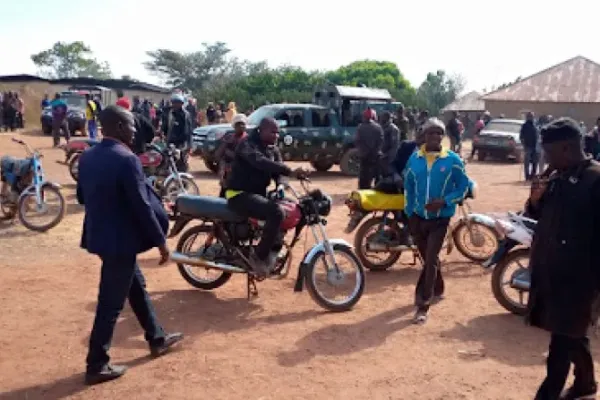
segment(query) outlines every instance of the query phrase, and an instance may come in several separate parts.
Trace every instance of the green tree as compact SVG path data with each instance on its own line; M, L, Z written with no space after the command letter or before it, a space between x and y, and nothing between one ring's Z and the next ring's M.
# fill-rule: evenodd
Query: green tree
M77 41L69 43L58 41L51 48L40 52L31 56L32 60L38 69L41 76L53 79L60 78L85 77L91 77L103 79L110 78L112 74L108 63L99 61L93 57L91 49L81 41Z
M189 53L182 53L166 49L160 49L146 53L152 59L144 63L146 69L164 80L166 84L176 88L185 89L197 93L210 88L214 85L218 86L231 78L244 73L248 63L242 62L237 59L228 57L230 50L224 42L211 43L203 43L201 50Z
M328 81L338 85L355 86L362 84L366 86L371 87L387 89L395 99L409 105L414 105L417 101L416 91L411 85L409 81L405 78L395 63L386 61L366 60L360 60L326 73L325 76Z
M459 75L448 75L444 70L439 70L434 73L428 73L424 82L419 86L417 94L421 104L430 111L430 115L437 115L442 108L454 101L457 97L464 89L465 85L465 81L463 77Z

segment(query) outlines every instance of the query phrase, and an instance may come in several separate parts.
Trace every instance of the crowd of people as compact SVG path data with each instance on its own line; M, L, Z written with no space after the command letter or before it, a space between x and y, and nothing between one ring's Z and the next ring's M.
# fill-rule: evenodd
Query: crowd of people
M25 108L24 102L18 92L8 91L3 93L0 92L0 129L4 128L4 131L14 131L18 129L24 128L25 122L24 118Z

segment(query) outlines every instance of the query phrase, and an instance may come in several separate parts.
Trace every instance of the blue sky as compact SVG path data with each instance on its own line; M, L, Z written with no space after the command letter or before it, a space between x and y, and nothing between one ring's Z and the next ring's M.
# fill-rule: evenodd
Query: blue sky
M202 42L227 42L235 56L256 61L267 60L271 65L292 64L311 69L332 69L358 59L380 59L396 62L403 73L414 85L418 85L429 71L440 69L462 74L467 80L468 89L480 90L528 75L579 54L600 62L600 17L600 3L578 0L556 3L538 0L506 0L499 2L468 0L443 1L425 0L407 3L393 0L374 2L311 0L299 2L264 0L215 2L184 0L169 3L162 0L104 0L96 2L52 2L36 0L5 1L0 16L0 41L3 51L0 60L0 75L37 72L29 56L49 47L55 42L81 40L90 46L98 59L109 62L115 75L127 74L144 81L160 83L158 78L149 74L142 66L147 49L166 48L181 51L196 51Z

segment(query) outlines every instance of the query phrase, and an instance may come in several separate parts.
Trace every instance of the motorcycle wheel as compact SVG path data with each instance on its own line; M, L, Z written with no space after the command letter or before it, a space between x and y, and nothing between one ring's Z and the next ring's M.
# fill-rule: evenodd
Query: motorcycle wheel
M66 212L66 202L63 195L60 190L50 185L46 185L41 188L43 202L47 198L46 193L52 193L57 196L59 203L57 215L49 222L45 224L38 225L32 222L27 218L26 214L32 203L37 207L35 193L29 193L19 198L17 209L20 222L28 229L38 232L44 232L54 227L60 223L64 217Z
M336 312L342 312L350 310L360 299L364 291L365 283L365 273L358 258L349 247L337 244L333 246L333 251L337 262L338 257L343 258L348 261L352 266L353 272L344 273L340 278L334 270L327 270L326 253L322 252L313 258L306 267L304 278L307 289L312 299L323 308L329 311ZM324 294L318 287L317 280L317 265L322 265L326 268L325 279L326 284L332 287L342 283L349 275L354 275L356 282L350 294L341 300L337 301Z
M215 277L210 279L202 279L192 272L192 268L202 268L186 265L181 263L177 263L178 270L182 277L191 285L199 289L208 290L213 290L225 284L230 279L232 274L227 272L207 269L207 271L216 272ZM184 232L181 236L176 247L176 251L185 254L192 252L192 247L200 235L209 235L212 231L212 227L204 225L197 225L199 226L194 226ZM201 245L205 244L203 239Z
M465 221L460 221L454 229L452 233L452 239L458 251L465 257L475 262L483 262L491 258L498 248L498 238L496 233L492 229L487 226L477 222L470 222L471 229L479 230L480 235L492 237L494 241L493 245L483 253L478 253L474 250L484 246L479 246L475 243L471 243L471 234ZM466 241L470 242L467 245Z
M383 217L375 217L367 220L360 226L355 235L354 240L354 247L358 258L364 267L372 271L383 271L388 269L396 263L402 254L402 251L388 252L388 257L379 262L374 262L368 258L367 253L378 254L385 252L368 252L366 246L368 237L373 234L368 234L374 227L377 228L383 223ZM395 220L387 220L395 222L391 224L386 225L393 230L399 235L401 233Z
M81 155L76 153L70 161L68 166L69 168L69 172L74 181L77 182L78 180L78 172L79 160Z
M518 303L509 298L504 289L505 283L510 281L510 277L506 275L508 269L511 264L526 259L528 264L530 253L530 249L518 249L510 252L494 267L491 280L492 291L495 298L501 306L511 313L522 316L526 314L527 308L527 304L522 302Z
M170 201L174 203L178 195L183 194L180 190L178 182L174 179L169 182L169 183L164 189L165 197ZM186 177L181 177L181 180L185 189L186 193L192 195L200 195L200 191L197 185L193 179Z

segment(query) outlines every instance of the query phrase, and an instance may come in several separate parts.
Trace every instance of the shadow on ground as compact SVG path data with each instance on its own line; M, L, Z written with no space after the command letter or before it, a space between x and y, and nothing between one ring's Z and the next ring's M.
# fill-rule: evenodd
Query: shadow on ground
M339 356L361 351L370 348L377 347L384 343L388 336L411 325L413 319L405 317L413 310L412 304L387 311L356 323L348 324L333 324L312 332L295 343L296 349L279 353L277 357L280 365L287 367L291 367L308 362L315 356Z

